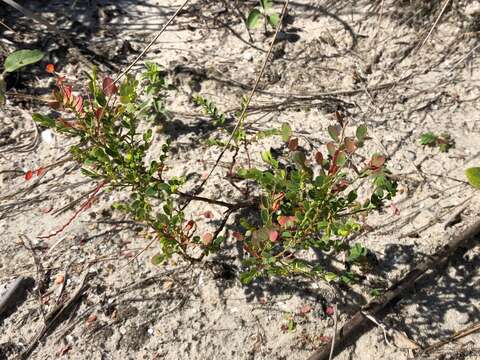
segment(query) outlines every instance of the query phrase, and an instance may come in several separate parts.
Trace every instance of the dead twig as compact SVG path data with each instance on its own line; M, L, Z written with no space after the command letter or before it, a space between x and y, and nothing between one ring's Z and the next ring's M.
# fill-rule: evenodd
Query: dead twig
M135 64L137 64L140 59L148 52L153 45L163 33L166 29L171 23L174 20L187 4L189 0L185 0L182 4L175 12L165 24L163 27L155 36L143 50L125 70L120 74L117 77L114 81L114 84L118 82L121 78L129 72Z
M459 220L460 216L466 209L467 208L472 197L470 197L465 201L463 206L460 206L458 210L454 212L451 216L447 218L443 225L443 229L445 229L454 224Z
M379 300L372 301L360 310L340 329L336 335L337 340L334 349L334 353L338 353L341 349L349 343L357 340L368 328L370 321L363 313L367 313L373 316L377 316L391 304L396 300L404 296L405 292L410 289L429 271L438 272L447 261L463 243L480 233L480 220L469 227L462 233L454 237L444 246L438 251L419 264L402 279L389 289L385 293ZM329 359L332 342L313 353L308 360L325 360Z
M443 340L439 341L428 347L421 352L427 354L437 350L441 347L449 343L457 340L461 338L469 335L478 331L480 331L480 322L478 322L465 328L459 331L453 335Z
M46 317L47 324L43 325L36 335L32 339L28 347L20 354L19 358L23 360L28 358L35 349L38 343L55 325L60 318L65 315L68 310L80 299L87 287L87 283L86 282L89 274L88 269L80 283L77 289L66 303L57 305L54 308Z
M238 118L237 122L228 139L223 149L216 160L214 164L206 176L198 187L195 195L199 194L217 167L226 152L230 147L230 145L234 138L236 133L243 123L248 109L252 99L259 85L261 79L265 71L267 65L270 59L275 42L280 29L282 27L283 19L287 11L289 0L285 0L284 6L283 6L279 21L272 38L270 45L263 62L260 72L259 72L253 87L250 93L242 107L242 110ZM189 203L189 202L181 208L184 209Z

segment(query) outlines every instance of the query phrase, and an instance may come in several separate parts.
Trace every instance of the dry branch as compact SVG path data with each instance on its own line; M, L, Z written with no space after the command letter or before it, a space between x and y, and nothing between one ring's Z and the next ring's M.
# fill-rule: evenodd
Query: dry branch
M333 353L337 353L350 343L356 341L370 325L370 320L363 314L366 313L375 316L384 310L396 300L404 296L406 292L414 286L428 271L437 272L449 259L463 243L475 236L480 234L480 219L462 233L453 237L450 242L445 245L438 251L419 264L402 279L388 290L379 300L370 302L355 314L350 321L343 326L336 334L336 340ZM328 360L330 355L331 341L311 355L308 360Z

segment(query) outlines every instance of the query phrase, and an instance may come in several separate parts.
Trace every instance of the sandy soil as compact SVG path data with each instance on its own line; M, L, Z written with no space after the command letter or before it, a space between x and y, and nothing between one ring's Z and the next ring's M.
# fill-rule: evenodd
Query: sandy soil
M119 194L105 193L60 235L44 241L36 237L52 233L66 223L95 184L81 175L78 166L68 161L29 181L24 181L24 171L64 160L70 139L50 134L31 121L33 111L49 111L36 97L47 96L53 82L40 65L8 78L9 101L0 114L0 285L22 276L45 280L45 294L40 302L36 286L12 314L0 320L0 359L12 359L28 346L44 323L44 315L52 309L58 296L71 297L86 273L88 289L70 317L48 331L30 357L36 359L305 359L333 334L334 319L324 313L327 306L337 305L338 325L344 324L360 306L371 299L371 290L387 288L480 215L480 194L466 183L463 169L480 164L480 64L477 53L480 25L480 1L452 1L424 43L445 2L435 1L328 1L309 2L299 0L290 3L287 21L275 45L273 57L257 92L247 121L252 131L267 130L289 121L303 146L309 150L325 142L327 125L335 123L334 110L346 113L351 127L366 121L373 139L365 148L388 154L390 170L399 178L399 193L392 203L397 209L373 214L356 240L371 248L380 262L358 285L333 291L323 283L296 279L264 279L243 287L238 280L241 250L231 238L212 267L188 266L179 259L159 269L148 261L156 252L154 246L131 262L131 258L147 244L142 228L109 209ZM255 81L270 39L261 29L252 31L251 40L233 5L225 9L225 1L192 2L148 53L147 58L164 65L177 88L167 100L172 117L156 135L160 144L167 135L175 141L170 163L172 173L189 177L189 187L197 184L221 151L204 143L207 138L227 135L214 129L191 99L197 92L216 102L220 109L232 114ZM381 326L375 326L339 355L337 359L480 359L480 334L471 334L425 357L413 351L430 345L480 320L480 253L477 239L457 253L448 267L418 283L417 290L396 304L381 321L395 336L387 342ZM180 4L167 0L74 2L60 1L23 1L76 40L87 58L94 51L104 72L128 65ZM63 74L74 77L83 66L53 34L2 4L0 19L15 32L0 26L0 50L3 54L26 46L44 49ZM241 194L225 176L232 154L226 155L203 194L220 200L241 199ZM419 136L426 131L449 132L456 146L447 153L419 145ZM186 211L209 230L221 220L222 208L193 203ZM266 138L250 147L252 161L261 165L260 150L280 147L275 138ZM444 229L444 222L465 204L459 223ZM225 230L229 234L236 229L239 216L233 216ZM66 274L63 293L55 279ZM206 220L200 213L211 210L215 218ZM246 163L246 154L239 154L238 164Z

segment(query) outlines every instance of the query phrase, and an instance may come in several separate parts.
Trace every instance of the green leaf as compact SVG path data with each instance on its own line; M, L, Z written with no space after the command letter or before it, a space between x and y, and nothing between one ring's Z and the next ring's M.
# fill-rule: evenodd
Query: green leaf
M328 272L324 274L324 277L325 281L330 282L337 280L338 276L334 273L330 272Z
M288 142L289 139L292 135L292 131L291 126L287 123L283 123L281 127L281 133L282 139L284 142Z
M41 50L20 50L14 52L7 57L4 64L4 72L12 72L18 69L27 65L35 63L39 61L43 58L44 54Z
M420 144L422 145L429 146L433 146L435 145L437 141L437 137L434 133L430 132L429 132L422 134L420 138Z
M480 167L471 167L473 168L469 168L466 170L466 174L469 184L478 189L480 189Z
M260 11L257 9L252 9L249 14L247 20L247 27L252 29L258 26L259 21L262 15Z
M270 0L260 0L260 3L263 9L267 10L271 8L272 6L272 1Z
M50 128L56 127L55 126L55 120L47 116L44 116L40 114L36 113L32 115L32 119L36 122L43 126Z
M257 271L255 270L249 270L251 271L244 272L240 274L240 279L241 283L245 285L251 283L258 275Z
M263 152L262 151L261 156L263 161L275 168L279 167L278 166L278 161L275 160L272 155L270 151L271 150L267 150Z
M6 89L6 83L4 80L2 75L0 73L0 106L1 108L4 104L6 99L5 97Z
M273 27L277 27L278 24L280 19L278 15L274 13L267 16L267 20L269 24Z
M302 168L306 167L305 166L306 159L305 154L301 151L296 150L298 151L293 151L290 156L291 156L292 161L299 165Z
M339 138L341 129L340 131L340 129L339 126L328 126L328 132L330 136L334 141L338 143L340 140Z
M344 152L343 151L339 151L337 155L336 161L336 165L340 167L342 167L346 164L346 160L347 160Z
M163 264L167 259L168 257L164 254L155 254L151 259L151 263L156 266Z
M359 126L356 131L356 136L359 142L363 142L364 141L368 130L366 125L363 124Z

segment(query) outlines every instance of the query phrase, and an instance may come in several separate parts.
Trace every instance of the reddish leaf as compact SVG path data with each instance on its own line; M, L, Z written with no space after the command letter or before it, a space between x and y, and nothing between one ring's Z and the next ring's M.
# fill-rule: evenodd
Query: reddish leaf
M276 230L270 230L269 233L269 237L270 241L275 242L277 241L279 234Z
M386 157L382 155L374 155L370 161L370 168L373 170L377 170L381 168L384 164L386 160Z
M51 74L55 72L55 67L54 65L50 63L51 64L47 64L46 67L46 72Z
M64 355L72 349L72 346L70 345L65 345L64 347L63 345L57 353L57 356L62 356Z
M74 106L77 113L83 113L83 98L80 96L76 97L75 98L75 102Z
M315 155L315 159L317 163L317 164L322 166L323 165L323 161L324 159L322 154L319 150L318 153L317 151Z
M209 246L213 241L213 234L209 232L205 232L202 237L202 241L205 246Z
M392 211L392 215L397 216L401 215L400 214L400 210L395 204L391 204L390 207Z
M90 324L96 321L97 320L97 316L95 314L91 314L87 319L86 321Z
M105 95L110 96L115 95L113 94L117 93L118 89L111 78L107 77L106 76L103 81L102 87L105 94Z
M326 144L327 148L328 151L331 156L335 155L336 149L335 143L331 142L330 142Z
M25 179L26 181L30 180L33 176L33 172L30 170L26 172L25 175Z
M293 226L296 221L297 220L295 216L285 216L281 215L283 216L279 216L277 220L280 225L283 226L287 225L287 227L289 226Z
M299 310L299 315L303 316L307 314L311 311L311 307L309 305L306 305L302 306Z
M36 172L36 176L40 176L44 174L45 173L45 169L41 167L37 169Z
M194 227L195 223L193 220L189 220L185 226L185 228L188 232L189 231Z
M234 231L232 234L232 235L237 241L241 241L244 240L244 236L239 232L238 231Z
M95 118L98 120L100 120L103 116L104 109L100 107L101 108L97 108L95 112Z
M355 140L352 138L349 137L345 138L345 151L349 154L351 154L355 152L357 148L357 146Z
M63 99L63 103L66 105L72 105L73 102L72 87L67 85L62 85L61 89L61 94Z
M335 192L339 192L345 190L349 185L349 181L345 179L342 179L332 187L332 191Z
M319 339L322 342L326 343L330 342L331 338L332 337L326 336L320 336Z
M291 138L288 143L288 148L290 151L294 151L297 150L299 141L298 138Z
M203 215L205 218L210 219L214 218L214 215L212 211L208 210L206 211L205 211L202 213L200 214Z

